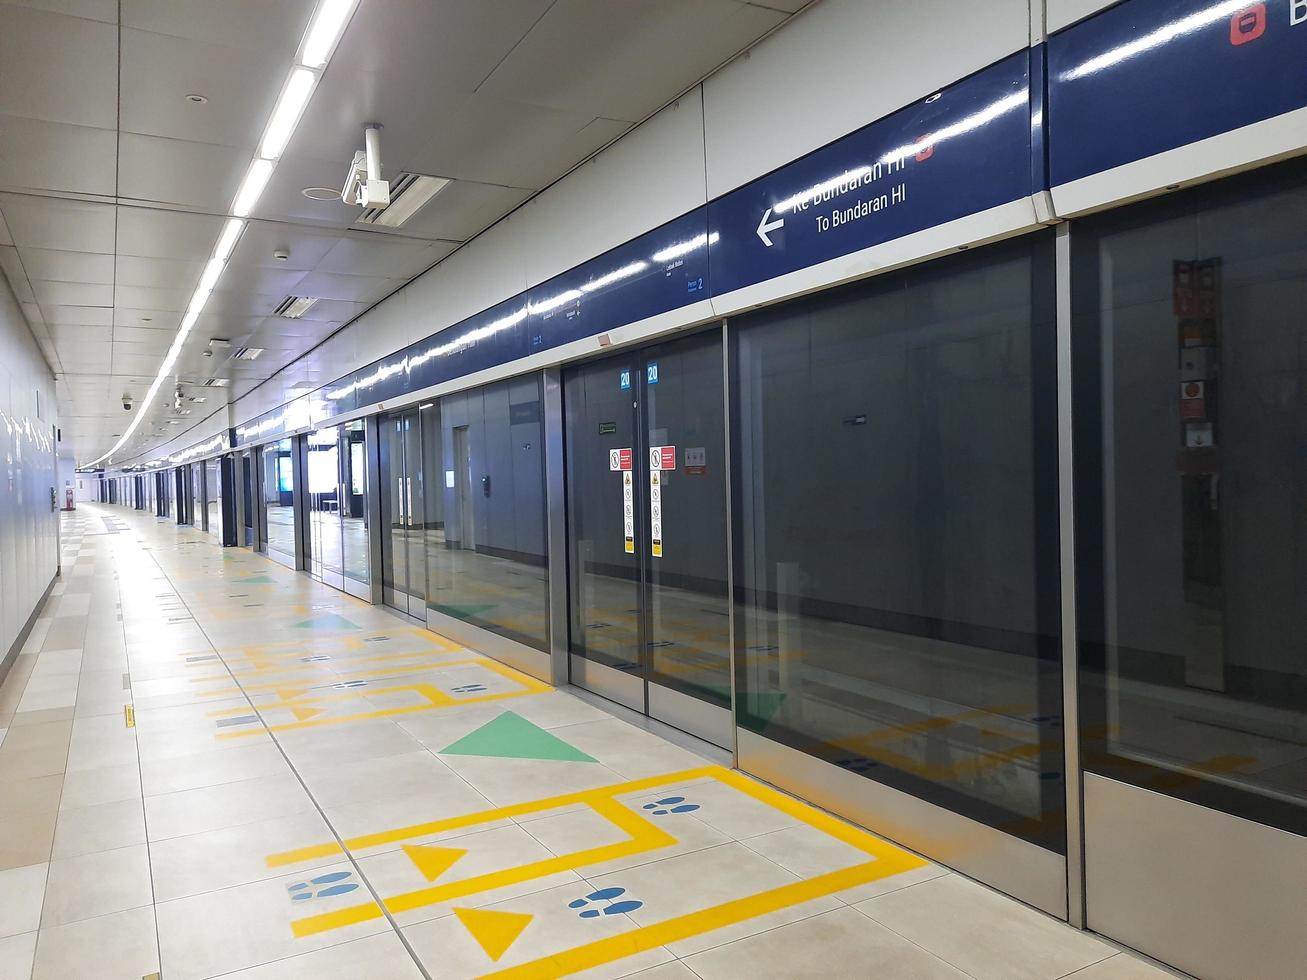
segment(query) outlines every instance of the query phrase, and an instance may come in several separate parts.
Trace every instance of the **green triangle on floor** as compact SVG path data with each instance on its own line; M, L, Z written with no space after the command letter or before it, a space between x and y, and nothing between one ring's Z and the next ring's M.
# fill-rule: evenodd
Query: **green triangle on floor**
M275 580L271 577L266 575L256 575L232 580L233 583L246 584L275 584Z
M430 607L440 613L459 619L469 619L487 610L494 608L495 604L447 605L437 605Z
M294 628L303 629L361 629L357 625L337 614L329 614L316 617L294 624Z
M569 761L595 763L599 761L512 711L505 711L490 722L486 723L442 750L446 754L559 761Z

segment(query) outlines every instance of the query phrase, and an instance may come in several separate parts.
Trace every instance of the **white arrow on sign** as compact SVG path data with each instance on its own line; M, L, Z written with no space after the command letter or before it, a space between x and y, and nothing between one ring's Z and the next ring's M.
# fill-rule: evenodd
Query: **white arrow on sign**
M756 232L758 236L766 247L772 247L773 243L769 236L771 232L773 232L783 227L784 223L783 217L769 223L768 219L772 213L772 209L768 208L764 213Z

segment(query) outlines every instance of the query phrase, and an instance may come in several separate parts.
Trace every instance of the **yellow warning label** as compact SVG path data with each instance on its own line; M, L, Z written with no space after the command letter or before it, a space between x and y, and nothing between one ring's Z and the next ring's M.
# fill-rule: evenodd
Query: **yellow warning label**
M627 536L624 542L625 553L630 554L634 554L634 538Z

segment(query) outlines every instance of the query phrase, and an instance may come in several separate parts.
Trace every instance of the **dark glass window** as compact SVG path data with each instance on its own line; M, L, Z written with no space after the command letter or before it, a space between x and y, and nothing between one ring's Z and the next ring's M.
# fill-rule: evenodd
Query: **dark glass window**
M548 560L543 443L543 413L540 375L534 374L442 397L435 412L424 406L421 415L428 531L427 604L431 609L542 650L548 650Z
M743 727L1058 852L1065 848L1056 518L1055 367L1052 235L1040 233L732 320L734 388L732 418L737 624L737 716Z
M1085 769L1302 834L1307 830L1307 427L1307 167L1294 162L1077 223L1072 236L1080 642L1084 764Z

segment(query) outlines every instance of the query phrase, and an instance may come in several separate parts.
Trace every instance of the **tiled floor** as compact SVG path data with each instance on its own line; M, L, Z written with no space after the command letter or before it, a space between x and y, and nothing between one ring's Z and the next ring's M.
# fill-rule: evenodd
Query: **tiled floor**
M0 980L206 978L596 977L693 978L839 977L1148 980L1168 973L770 789L563 691L555 691L442 638L245 551L221 549L204 534L122 508L86 505L63 519L64 573L0 694Z

